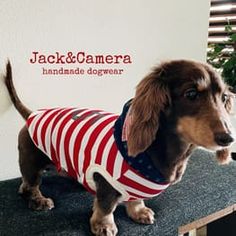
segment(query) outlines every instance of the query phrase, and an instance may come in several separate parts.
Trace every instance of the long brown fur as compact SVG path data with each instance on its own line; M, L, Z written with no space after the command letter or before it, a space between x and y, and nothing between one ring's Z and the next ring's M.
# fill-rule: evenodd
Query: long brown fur
M139 153L147 149L151 144L155 138L158 129L159 123L159 116L161 111L164 111L165 107L170 101L170 97L168 89L162 81L161 77L163 68L160 66L154 70L139 83L137 87L135 96L132 102L131 113L132 118L132 122L128 136L128 154L131 156L135 156Z

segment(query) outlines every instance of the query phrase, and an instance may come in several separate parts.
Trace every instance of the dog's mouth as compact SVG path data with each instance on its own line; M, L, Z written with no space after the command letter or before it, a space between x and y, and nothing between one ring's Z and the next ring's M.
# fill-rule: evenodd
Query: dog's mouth
M201 147L207 149L211 151L218 151L222 150L226 148L228 148L232 145L225 146L211 145L213 146L202 145L198 145Z

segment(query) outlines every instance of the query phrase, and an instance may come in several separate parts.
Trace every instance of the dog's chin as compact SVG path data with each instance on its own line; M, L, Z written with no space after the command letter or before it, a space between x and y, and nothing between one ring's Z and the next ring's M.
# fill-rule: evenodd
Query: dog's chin
M228 148L229 148L233 145L231 144L227 146L220 146L216 144L210 146L206 145L208 146L204 145L200 145L201 148L206 149L210 151L214 151L213 152L222 150Z

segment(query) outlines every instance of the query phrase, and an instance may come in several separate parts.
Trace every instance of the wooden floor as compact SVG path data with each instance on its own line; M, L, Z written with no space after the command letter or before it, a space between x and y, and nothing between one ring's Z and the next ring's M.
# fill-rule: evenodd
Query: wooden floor
M205 226L203 227L202 227L196 230L193 230L187 233L183 234L183 236L207 236L207 227Z
M194 236L205 236L207 235L207 231L202 229L206 228L205 226L210 223L223 218L224 217L230 215L236 211L236 204L234 204L232 205L212 214L197 220L185 225L179 227L179 235Z

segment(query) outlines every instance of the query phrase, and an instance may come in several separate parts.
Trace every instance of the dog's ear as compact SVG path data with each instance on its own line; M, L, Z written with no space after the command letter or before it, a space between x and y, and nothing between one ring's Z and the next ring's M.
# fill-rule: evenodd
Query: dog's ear
M166 105L170 103L170 97L168 88L166 83L163 78L164 72L161 66L154 70L148 75L139 83L137 87L135 96L132 102L130 114L132 118L127 138L128 154L134 157L138 154L146 150L151 144L154 140L159 126L159 120L160 112L165 109Z

